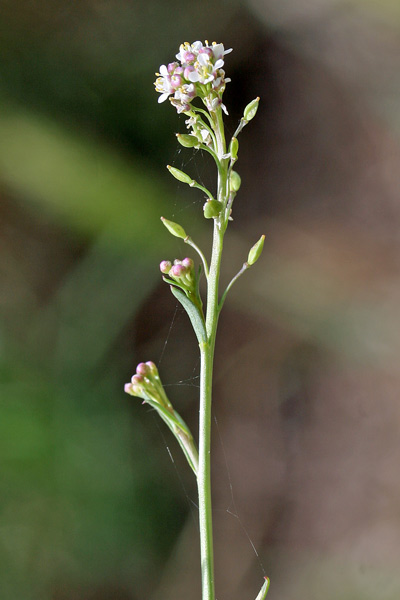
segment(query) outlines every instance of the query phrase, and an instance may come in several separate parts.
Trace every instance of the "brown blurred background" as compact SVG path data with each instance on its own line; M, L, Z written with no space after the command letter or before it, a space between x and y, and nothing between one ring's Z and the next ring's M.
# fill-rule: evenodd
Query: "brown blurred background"
M235 51L226 58L226 71L232 79L226 90L227 132L233 133L244 106L258 94L262 99L257 117L241 134L238 169L243 179L227 241L223 278L225 284L240 267L250 247L262 232L268 236L263 258L233 289L220 323L215 378L213 461L217 599L254 599L265 571L271 578L270 600L397 600L400 596L400 386L399 267L400 231L400 6L396 0L299 0L196 3L116 0L0 0L0 557L0 600L171 600L200 597L195 482L171 436L153 414L122 392L138 360L155 360L176 408L196 431L198 357L190 322L160 280L158 262L187 254L187 248L169 236L159 222L160 214L180 222L204 247L209 248L210 224L201 218L202 195L170 179L164 165L170 163L209 183L212 164L176 146L174 131L184 131L184 122L167 103L159 106L152 86L158 66L173 59L181 41L219 40Z

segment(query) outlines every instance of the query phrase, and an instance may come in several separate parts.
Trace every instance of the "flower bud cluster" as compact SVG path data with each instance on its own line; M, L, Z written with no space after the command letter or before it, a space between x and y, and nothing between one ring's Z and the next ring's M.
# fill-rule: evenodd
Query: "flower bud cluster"
M180 46L179 52L176 56L177 60L166 65L161 65L155 83L156 90L160 95L158 102L163 102L169 97L172 104L176 108L178 113L190 111L192 100L198 96L203 100L209 110L214 110L222 104L222 94L229 79L225 77L224 67L224 56L233 49L225 50L223 44L214 42L210 46L208 41L203 42L197 41L191 44L186 42Z
M137 365L136 372L132 377L130 382L125 384L124 391L130 395L142 398L145 401L151 400L171 411L172 407L166 396L162 385L160 379L156 365L151 361L145 362L147 363L142 362Z
M160 263L160 270L163 275L167 275L178 283L184 288L188 290L194 290L196 282L194 268L194 263L192 259L188 258L181 260L175 259L173 264L169 261L165 260Z

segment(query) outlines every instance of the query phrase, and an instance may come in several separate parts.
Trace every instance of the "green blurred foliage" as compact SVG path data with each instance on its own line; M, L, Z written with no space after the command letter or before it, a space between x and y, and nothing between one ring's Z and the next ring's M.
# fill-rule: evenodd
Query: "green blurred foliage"
M166 148L172 148L173 114L158 108L153 88L154 73L172 40L162 24L171 8L159 2L144 5L121 2L97 3L20 2L2 2L2 35L0 41L0 179L3 198L11 199L27 223L27 230L13 231L9 222L4 232L13 238L4 255L0 331L0 460L1 464L0 557L0 595L3 600L26 600L87 597L107 584L138 597L147 597L159 579L153 568L164 563L187 510L186 500L176 479L156 423L142 407L123 396L123 382L133 373L132 341L120 363L125 330L159 279L158 261L177 250L158 218L177 204L166 171L155 170L156 163L167 162ZM190 224L191 208L185 210L185 218ZM50 228L58 242L46 237ZM189 24L180 20L182 31Z
M182 468L176 478L156 421L141 405L124 397L123 384L134 370L136 355L135 336L145 301L159 283L158 262L182 251L181 243L170 237L158 219L162 215L180 222L190 235L202 235L202 221L190 228L203 197L187 196L164 169L167 162L183 167L172 132L185 127L166 103L158 107L153 83L159 64L172 58L181 40L216 39L236 48L230 59L233 67L242 61L246 80L252 37L258 26L246 10L248 4L233 0L190 4L179 1L82 0L75 2L40 0L2 0L0 14L0 196L1 200L0 385L0 600L79 600L97 598L103 588L111 591L100 598L148 598L156 588L189 508L181 483L191 496L192 476ZM295 253L292 259L271 252L264 260L263 278L251 280L244 303L234 291L236 306L256 316L267 312L285 328L305 339L348 356L358 356L378 329L386 342L393 318L363 302L347 303L326 266L315 269ZM368 10L398 24L398 2L369 0ZM318 559L312 555L302 585L318 595ZM298 14L298 3L274 3L280 14ZM248 246L240 239L235 264L247 256ZM271 18L263 3L251 2L251 9ZM245 85L235 102L249 101ZM330 578L335 571L330 564L321 568ZM349 583L346 598L359 598ZM182 362L191 360L176 344ZM336 586L332 597L346 597ZM169 382L181 379L170 372Z

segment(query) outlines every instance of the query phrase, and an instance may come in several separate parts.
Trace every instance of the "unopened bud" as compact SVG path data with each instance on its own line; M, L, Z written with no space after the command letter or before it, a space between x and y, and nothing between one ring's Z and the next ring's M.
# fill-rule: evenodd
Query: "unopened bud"
M176 134L178 142L184 147L187 148L191 148L199 145L199 140L195 136L187 134Z
M124 392L129 394L132 395L132 383L128 383L124 384Z
M222 208L222 204L220 201L216 200L209 200L203 205L204 217L207 219L214 218L218 217L221 212Z
M148 375L149 371L149 367L144 363L142 362L137 365L136 371L137 375L145 376Z
M260 99L258 96L257 98L250 102L246 107L244 111L244 118L247 122L248 121L252 120L255 116L257 112Z
M178 180L189 185L191 185L193 181L191 177L182 171L176 168L169 165L167 165L167 168L172 175Z
M188 236L187 235L183 228L178 224L167 219L163 217L161 217L162 222L171 234L179 238L184 239Z
M166 274L168 274L172 266L171 262L167 260L163 260L160 264L160 269L161 273Z
M147 361L146 364L152 375L158 375L158 371L156 366L154 362L150 361Z
M236 192L240 189L241 184L241 180L240 176L236 171L232 170L230 176L230 187L231 191Z
M229 152L231 156L232 159L235 160L237 159L238 149L239 146L238 141L236 137L232 137L229 148Z
M187 271L187 268L181 264L177 264L172 267L169 274L174 277L177 278L179 278L185 275Z
M247 262L249 266L253 265L258 259L260 256L263 250L265 235L262 235L261 237L255 245L250 249Z
M194 265L194 263L192 259L190 258L186 258L182 260L181 264L188 269L193 269Z

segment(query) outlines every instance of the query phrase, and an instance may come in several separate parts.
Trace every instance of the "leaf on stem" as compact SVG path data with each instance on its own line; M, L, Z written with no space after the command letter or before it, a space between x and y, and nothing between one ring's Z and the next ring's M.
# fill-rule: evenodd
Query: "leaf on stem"
M182 305L189 317L197 338L199 343L199 344L207 342L207 336L205 327L204 318L200 310L186 295L182 290L178 288L171 284L171 291L175 297Z
M265 600L266 597L269 589L270 583L270 581L268 577L265 577L265 580L263 585L257 597L256 596L256 600Z

